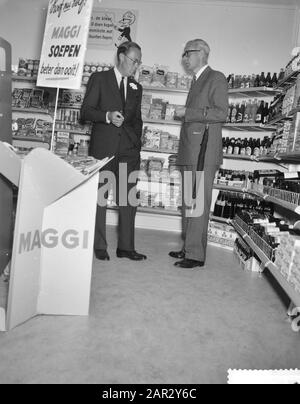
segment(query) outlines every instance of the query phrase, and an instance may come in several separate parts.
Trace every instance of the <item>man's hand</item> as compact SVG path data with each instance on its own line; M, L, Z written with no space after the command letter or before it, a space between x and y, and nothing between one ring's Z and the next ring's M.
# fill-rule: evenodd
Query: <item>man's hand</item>
M115 112L109 112L108 114L108 118L111 123L115 126L119 128L123 125L124 119L124 117L121 112L117 111L113 111Z
M175 113L175 118L179 119L183 119L185 117L186 113L186 107L177 107Z

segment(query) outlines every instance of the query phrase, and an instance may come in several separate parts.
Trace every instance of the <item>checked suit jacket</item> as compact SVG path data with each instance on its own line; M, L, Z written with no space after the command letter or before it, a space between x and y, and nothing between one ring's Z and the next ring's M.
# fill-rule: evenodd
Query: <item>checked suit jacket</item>
M188 96L186 106L186 113L181 131L178 161L178 165L183 166L197 166L198 159L205 130L206 124L209 124L209 136L205 158L205 166L212 166L219 167L223 162L222 130L222 126L227 117L229 104L228 99L228 84L226 78L221 72L215 71L208 66L201 76L193 85Z

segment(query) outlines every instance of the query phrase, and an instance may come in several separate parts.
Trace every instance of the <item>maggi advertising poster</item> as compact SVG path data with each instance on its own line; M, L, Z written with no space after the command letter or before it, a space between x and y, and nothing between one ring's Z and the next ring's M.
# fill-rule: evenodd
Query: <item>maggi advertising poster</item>
M39 71L37 85L43 87L48 87L72 89L79 89L81 85L83 69L93 5L93 0L50 0L44 37Z
M135 41L137 32L138 14L138 10L114 9L108 9L94 8L92 15L88 42L89 48L115 49L124 42L129 41Z

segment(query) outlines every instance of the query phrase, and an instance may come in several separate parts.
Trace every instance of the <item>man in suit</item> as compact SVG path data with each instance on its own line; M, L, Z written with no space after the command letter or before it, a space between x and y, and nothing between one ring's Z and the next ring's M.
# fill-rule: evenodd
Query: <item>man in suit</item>
M114 174L116 181L116 198L118 204L121 197L124 202L119 205L119 233L117 257L138 261L144 261L147 257L135 251L135 226L136 208L129 203L127 193L119 196L120 183L124 190L124 164L127 164L125 176L126 181L130 174L140 169L140 157L142 129L143 125L141 114L142 88L133 78L141 61L142 54L140 46L132 42L125 42L118 48L117 57L117 64L115 68L105 72L95 73L90 78L81 112L82 120L93 122L91 141L91 155L98 159L102 159L108 156L115 156L114 160L104 169ZM96 257L101 260L109 260L110 258L107 252L106 229L106 198L97 209L95 239L94 248ZM136 183L128 185L128 193L135 189ZM100 186L107 185L104 179Z
M183 196L183 234L184 246L181 252L171 252L170 256L180 260L174 265L187 269L205 267L207 243L207 235L212 197L212 192L215 175L223 161L222 138L222 124L226 121L228 110L228 84L226 78L222 73L215 71L209 67L208 62L210 51L208 44L204 40L197 39L187 43L183 55L183 63L186 69L195 76L188 97L186 105L177 111L177 117L183 120L178 159L178 164L181 168L183 180L183 195L187 187L188 196L192 194L195 183L189 182L185 179L186 172L193 172L193 181L195 181L198 159L207 124L209 128L209 134L204 163L204 195L201 195L204 209L203 215L194 217L187 214L186 200Z

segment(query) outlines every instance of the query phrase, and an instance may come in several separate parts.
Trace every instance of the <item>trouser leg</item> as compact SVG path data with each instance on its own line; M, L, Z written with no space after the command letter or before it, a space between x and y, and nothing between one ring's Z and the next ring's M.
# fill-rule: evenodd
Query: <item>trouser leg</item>
M204 170L204 181L203 210L203 214L198 217L188 217L187 220L186 231L185 246L186 254L186 258L189 259L205 262L206 258L207 244L207 237L209 220L211 204L212 200L212 194L213 186L215 175L217 168L214 166L206 166ZM196 168L193 169L196 171Z
M94 250L106 250L108 246L107 244L106 231L106 225L107 207L108 191L104 194L100 192L103 196L98 200L96 216L95 231ZM104 167L103 171L107 171L111 173L111 175L115 175L116 168L117 164L117 158L111 162L105 167ZM112 185L109 181L99 181L99 190L103 186L107 186L108 183Z
M119 206L119 228L118 249L125 251L135 251L135 221L137 209L136 207L131 205L129 198L128 200L129 193L136 191L136 181L133 185L128 182L129 175L134 172L139 172L140 168L140 156L128 158L120 158L120 163L127 163L127 170L126 175L119 175L118 181L118 190L123 189L119 187L120 183L126 176L127 184L127 190L126 197L122 196L123 200L127 200L127 206ZM119 194L118 196L118 201L121 199Z

